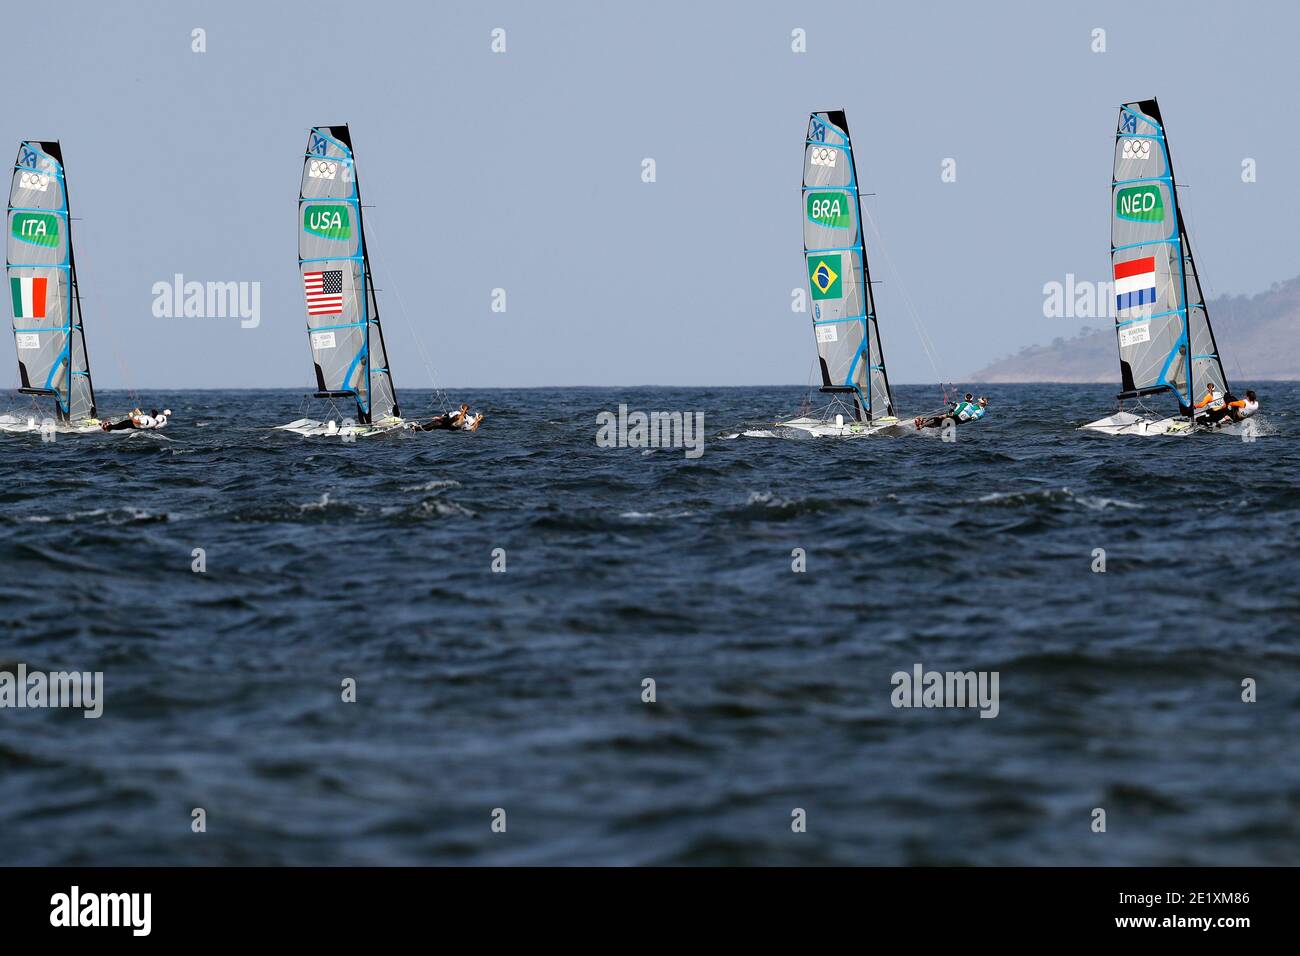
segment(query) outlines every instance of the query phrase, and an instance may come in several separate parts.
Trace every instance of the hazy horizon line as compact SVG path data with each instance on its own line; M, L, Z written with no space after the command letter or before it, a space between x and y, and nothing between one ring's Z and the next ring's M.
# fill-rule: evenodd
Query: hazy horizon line
M458 386L434 387L401 387L398 392L508 391L602 390L622 389L628 391L649 389L670 390L703 390L775 389L780 388L815 390L821 386L777 384L723 385L673 385L639 384L632 385ZM314 398L314 390L282 386L196 387L170 386L148 386L137 388L115 387L97 389L97 393L128 392L242 392L246 391L302 393ZM961 380L963 384L986 386L1031 385L1076 385L1117 386L1119 382L1101 381L1073 381L1056 379L1052 380L981 381L977 380ZM956 382L893 382L890 387L932 387L938 385L954 385ZM1283 383L1300 381L1298 376L1294 378L1258 378L1253 381ZM19 394L16 388L8 388L7 392L13 397ZM39 399L45 396L28 396L22 397Z

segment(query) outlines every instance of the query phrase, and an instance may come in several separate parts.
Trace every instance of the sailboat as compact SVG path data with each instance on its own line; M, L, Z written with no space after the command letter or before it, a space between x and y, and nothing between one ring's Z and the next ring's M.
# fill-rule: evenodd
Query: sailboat
M59 142L29 141L20 143L9 196L6 262L21 394L53 399L52 415L0 415L0 430L12 432L53 430L63 434L100 431L84 334L71 232L67 186Z
M826 407L775 423L778 429L790 429L816 437L851 437L871 435L900 429L886 372L862 230L858 180L846 116L843 109L811 113L805 139L802 188L804 258L808 276L814 334L822 383L819 391L832 397Z
M1194 420L1196 401L1212 383L1220 396L1229 392L1179 203L1167 136L1156 99L1124 103L1120 108L1115 138L1111 204L1111 252L1121 384L1119 412L1080 427L1105 434L1142 436L1187 434L1202 428ZM1123 401L1170 393L1178 402L1179 414L1167 417L1123 411Z
M346 125L311 128L304 157L299 200L299 271L305 300L306 322L316 381L315 397L346 403L338 418L325 421L304 418L278 427L305 436L365 437L405 428L388 362L365 238L359 184L349 129Z

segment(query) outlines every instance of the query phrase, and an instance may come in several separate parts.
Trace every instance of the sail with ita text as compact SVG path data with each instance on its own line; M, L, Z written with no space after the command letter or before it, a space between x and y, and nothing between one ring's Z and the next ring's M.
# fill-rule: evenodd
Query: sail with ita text
M68 193L60 143L33 140L21 142L13 171L8 208L6 275L12 311L20 394L49 400L48 411L31 416L0 416L0 430L17 431L51 427L60 432L98 431L99 423L84 334L71 234Z

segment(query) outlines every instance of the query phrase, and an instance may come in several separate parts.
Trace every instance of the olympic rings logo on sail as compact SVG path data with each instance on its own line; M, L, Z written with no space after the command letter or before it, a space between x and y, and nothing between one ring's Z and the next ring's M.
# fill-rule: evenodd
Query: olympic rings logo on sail
M1122 158L1126 160L1135 160L1144 161L1150 158L1151 148L1151 140L1125 140L1122 145Z
M836 156L837 150L826 147L813 147L810 152L810 161L811 165L829 167L834 168L836 164Z
M314 159L309 162L308 174L310 178L322 178L332 180L336 178L338 163L325 160L316 160Z
M20 172L19 188L44 192L47 191L50 180L48 176L36 173Z

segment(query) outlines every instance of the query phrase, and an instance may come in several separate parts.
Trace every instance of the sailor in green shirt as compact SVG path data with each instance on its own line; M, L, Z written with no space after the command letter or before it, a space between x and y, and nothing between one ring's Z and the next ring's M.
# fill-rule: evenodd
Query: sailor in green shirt
M984 416L988 400L986 396L981 396L978 400L974 401L967 399L956 405L953 410L953 415L959 423L977 420Z
M945 413L927 417L923 416L915 419L914 423L917 430L929 427L941 427L945 421L950 419L959 424L978 420L984 416L989 399L985 396L981 396L977 401L971 393L966 393L963 400L952 405Z

